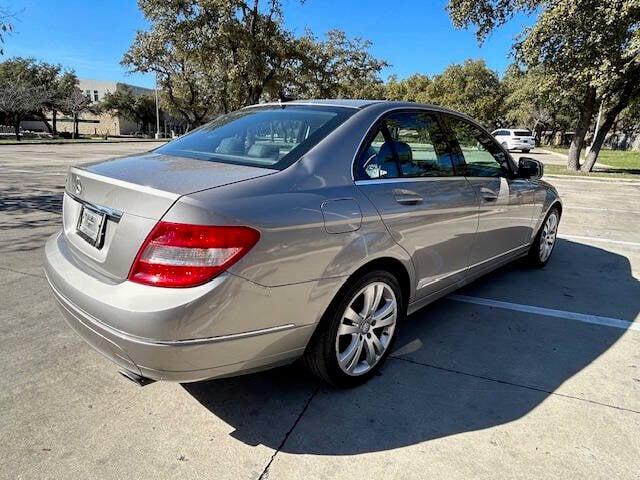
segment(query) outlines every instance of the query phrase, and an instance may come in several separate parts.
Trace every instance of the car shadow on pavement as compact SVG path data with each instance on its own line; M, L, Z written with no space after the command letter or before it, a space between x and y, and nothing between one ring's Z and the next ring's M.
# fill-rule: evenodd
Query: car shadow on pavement
M443 299L410 316L401 331L393 353L379 375L363 386L350 390L335 390L319 384L298 364L247 376L183 385L184 389L212 413L235 429L231 436L249 445L262 444L285 452L321 455L349 455L394 449L456 434L495 427L521 418L562 387L562 396L608 405L622 400L607 397L598 384L586 379L576 388L569 380L604 353L625 333L624 329ZM627 258L604 249L559 239L552 261L542 270L532 270L518 262L497 271L464 288L460 294L633 321L640 310L640 283L634 278Z

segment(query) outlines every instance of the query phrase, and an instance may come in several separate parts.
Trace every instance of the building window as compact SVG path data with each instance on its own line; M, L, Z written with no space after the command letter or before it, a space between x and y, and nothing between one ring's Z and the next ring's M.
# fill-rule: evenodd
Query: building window
M90 101L91 99L91 91L89 90L85 90L85 95Z
M93 93L94 97L94 101L98 102L99 98L98 90L94 90Z

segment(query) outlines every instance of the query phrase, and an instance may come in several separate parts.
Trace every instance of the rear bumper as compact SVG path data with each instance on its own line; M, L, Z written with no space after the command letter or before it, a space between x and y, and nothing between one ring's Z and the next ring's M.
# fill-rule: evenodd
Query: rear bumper
M251 372L291 362L301 355L322 313L319 302L306 302L306 308L301 310L299 303L291 298L309 299L303 292L314 289L312 284L293 285L268 289L229 274L224 274L204 286L188 289L167 289L124 282L111 285L83 271L65 249L65 239L57 233L45 245L45 273L67 323L91 346L121 367L148 378L186 382ZM300 311L306 312L305 318L300 318Z
M523 142L516 141L512 141L508 143L509 147L509 149L516 150L524 149L531 150L535 148L535 143Z

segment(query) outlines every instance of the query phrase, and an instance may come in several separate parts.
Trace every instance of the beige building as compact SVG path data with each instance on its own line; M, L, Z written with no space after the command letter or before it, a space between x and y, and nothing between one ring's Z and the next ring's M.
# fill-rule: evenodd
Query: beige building
M86 113L81 116L78 126L80 135L108 135L112 136L127 135L133 135L139 131L139 126L134 122L116 115L106 114L97 115ZM93 103L99 102L105 95L127 87L132 90L134 95L154 94L154 90L118 82L84 79L80 79L78 87ZM57 131L73 133L73 119L58 112L57 121ZM26 121L21 123L22 129L46 131L46 128L41 121ZM48 118L50 124L51 118Z

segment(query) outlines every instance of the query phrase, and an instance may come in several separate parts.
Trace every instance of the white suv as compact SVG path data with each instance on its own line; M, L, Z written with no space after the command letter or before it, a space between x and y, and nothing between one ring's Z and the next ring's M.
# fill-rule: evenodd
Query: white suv
M524 154L536 147L535 138L530 130L522 129L499 129L491 133L503 147L508 150L521 150Z

